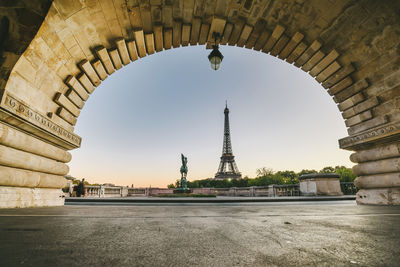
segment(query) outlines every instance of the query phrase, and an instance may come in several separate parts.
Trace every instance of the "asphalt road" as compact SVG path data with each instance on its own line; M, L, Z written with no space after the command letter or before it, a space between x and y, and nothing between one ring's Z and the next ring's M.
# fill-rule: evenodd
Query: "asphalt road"
M113 205L106 206L90 205L41 208L0 210L0 266L256 266L400 266L400 207L366 206L358 206L352 201L334 202L249 203L183 204L163 204L119 206Z

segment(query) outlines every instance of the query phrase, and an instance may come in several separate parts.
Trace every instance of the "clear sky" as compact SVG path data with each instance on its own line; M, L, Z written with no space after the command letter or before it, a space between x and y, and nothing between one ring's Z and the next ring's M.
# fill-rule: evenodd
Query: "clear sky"
M351 167L349 159L350 152L339 149L337 140L347 135L344 122L334 102L323 87L303 71L279 59L266 54L238 47L221 46L220 50L224 56L220 70L214 72L210 67L207 57L210 51L203 46L196 46L167 50L135 61L107 78L95 91L86 103L74 131L83 138L81 149L72 150L71 175L78 178L85 178L90 182L104 183L109 182L120 185L163 187L181 177L178 169L181 165L180 152L188 157L188 180L215 177L222 151L224 108L226 99L230 110L230 123L233 152L239 169L244 176L254 177L258 168L264 167L281 170L321 169L325 166L343 165Z

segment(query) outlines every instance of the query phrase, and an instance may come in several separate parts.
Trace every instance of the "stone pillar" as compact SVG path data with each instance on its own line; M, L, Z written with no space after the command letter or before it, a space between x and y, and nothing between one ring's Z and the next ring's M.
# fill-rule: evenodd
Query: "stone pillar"
M276 196L275 193L274 185L268 185L268 196L270 197L274 197Z
M357 151L350 156L350 160L358 165L353 166L353 172L358 176L355 181L355 185L360 189L357 193L357 203L362 204L393 205L400 205L400 142L391 142L393 143L376 145L371 148Z
M100 198L105 196L105 187L102 185L100 185L99 192L99 196Z
M249 192L249 196L251 197L255 197L255 189L252 185L252 187L250 187Z
M121 197L127 197L128 195L128 187L122 186L121 189Z
M69 171L68 163L71 159L71 154L67 151L80 146L81 138L55 123L47 116L42 114L3 89L0 93L0 208L15 208L49 206L60 206L64 204L64 194L61 189L67 185L67 181L64 177Z

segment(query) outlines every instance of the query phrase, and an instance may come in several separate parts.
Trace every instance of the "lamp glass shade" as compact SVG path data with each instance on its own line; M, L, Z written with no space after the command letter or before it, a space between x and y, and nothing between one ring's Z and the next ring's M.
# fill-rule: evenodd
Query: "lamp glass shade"
M211 66L213 70L218 70L223 59L223 55L221 53L218 48L218 45L214 45L213 48L213 49L209 55L208 58L210 62Z
M213 70L217 70L221 67L220 66L222 60L221 58L217 56L214 56L210 58L209 59L211 66L211 67Z

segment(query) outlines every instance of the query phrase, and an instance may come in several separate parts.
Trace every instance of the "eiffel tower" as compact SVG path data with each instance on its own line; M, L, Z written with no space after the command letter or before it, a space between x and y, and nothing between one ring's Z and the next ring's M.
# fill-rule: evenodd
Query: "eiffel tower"
M230 134L229 119L229 110L226 102L226 106L224 110L225 117L224 124L224 132L223 149L221 159L219 166L218 171L215 176L215 178L220 180L225 179L241 179L241 174L239 171L235 162L232 150Z

